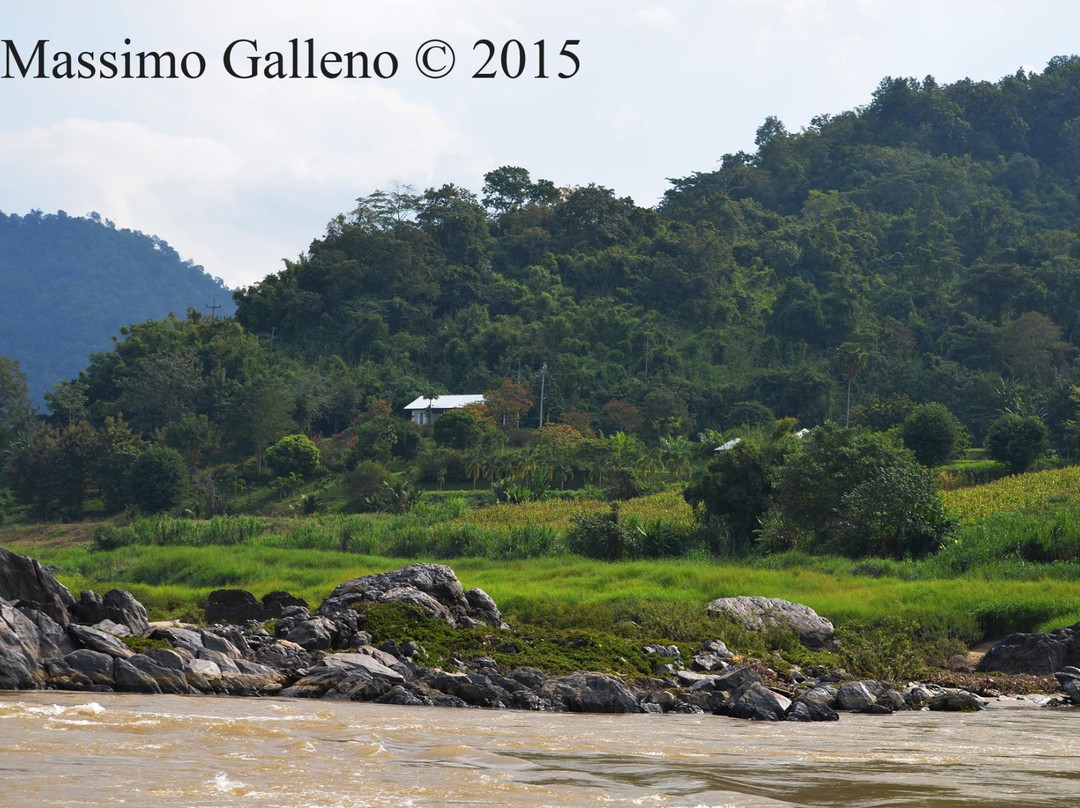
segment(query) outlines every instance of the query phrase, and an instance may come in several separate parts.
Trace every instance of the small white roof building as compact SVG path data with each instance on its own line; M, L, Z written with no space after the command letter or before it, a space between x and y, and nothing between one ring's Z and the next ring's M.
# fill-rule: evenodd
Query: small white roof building
M430 425L444 412L454 409L459 409L471 404L484 402L483 394L455 394L451 395L443 395L432 398L419 397L403 408L411 414L411 420L415 423L423 425Z
M738 437L735 437L717 447L714 451L718 452L730 450L741 443L742 439ZM803 428L794 433L796 437L801 439L811 431L809 428Z

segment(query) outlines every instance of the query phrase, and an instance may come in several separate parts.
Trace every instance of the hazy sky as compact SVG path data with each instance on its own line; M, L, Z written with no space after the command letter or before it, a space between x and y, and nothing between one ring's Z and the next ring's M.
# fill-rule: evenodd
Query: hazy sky
M123 226L159 236L232 287L253 283L304 251L335 215L352 209L355 198L398 182L422 188L453 182L479 192L485 172L502 165L519 165L564 187L598 182L649 207L657 202L672 178L714 169L723 153L753 149L754 132L768 114L778 116L795 132L820 113L836 113L866 103L883 76L934 76L943 84L966 76L994 81L1021 68L1040 71L1052 56L1080 51L1080 4L1066 0L1035 2L884 0L409 0L298 2L294 0L175 0L100 2L0 0L0 39L10 39L25 60L41 38L49 71L57 52L148 51L197 52L207 60L202 78L173 80L21 78L0 79L0 212L66 211L73 216L95 211ZM235 39L257 39L259 50L238 46L240 56L288 51L291 38L314 39L317 51L395 53L399 70L391 79L236 79L224 72L223 51ZM472 79L486 54L477 39L526 44L526 71L517 79ZM458 54L454 72L439 81L420 77L413 58L419 45L434 37L447 41ZM570 79L536 79L536 40L545 41L547 73L569 70L570 61L557 55L565 40L578 39L579 74Z

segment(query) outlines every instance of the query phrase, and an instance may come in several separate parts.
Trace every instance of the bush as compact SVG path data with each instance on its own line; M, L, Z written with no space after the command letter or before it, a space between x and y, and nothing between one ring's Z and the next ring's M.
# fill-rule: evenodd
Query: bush
M791 431L795 423L792 418L775 422L770 428L748 432L735 447L717 453L705 471L685 490L684 497L694 507L702 506L699 516L702 525L709 524L705 532L713 535L707 543L722 555L746 555L754 549L755 534L764 515L772 503L773 479L789 453L797 446L797 440Z
M896 558L923 556L937 549L955 531L955 523L947 517L941 496L934 487L931 474L921 466L910 451L896 444L889 435L860 429L844 429L830 422L806 435L778 472L774 496L775 504L764 521L762 538L772 550L799 549L815 553L834 553L851 557L874 555Z
M139 540L133 527L119 527L110 523L103 523L95 527L91 535L92 545L95 550L111 550L134 544Z
M181 501L187 490L189 479L186 465L180 454L174 449L160 445L150 445L135 460L131 467L128 480L130 503L147 512L160 512L176 507Z
M345 510L352 512L360 513L378 510L377 496L381 489L391 483L393 478L390 472L381 464L370 461L366 461L358 464L355 468L346 475L344 484L346 500Z
M958 456L968 441L966 432L960 421L942 404L934 402L918 406L904 421L901 428L901 435L904 445L914 453L919 462L928 467L939 466Z
M646 492L634 472L623 469L616 469L608 473L605 479L604 492L604 497L610 501L628 500L642 496Z
M418 479L423 482L434 482L442 485L448 480L458 481L467 479L463 457L460 452L447 449L424 450L417 459L417 469Z
M311 439L304 435L294 434L283 437L266 451L266 460L273 469L276 475L285 478L293 474L303 478L310 478L318 468L320 456L318 448Z
M421 441L414 425L391 416L381 416L357 424L349 428L348 432L355 442L346 460L347 468L351 469L359 462L370 460L387 464L393 457L411 461L418 456Z
M567 549L572 553L600 560L613 561L640 557L640 533L618 522L618 503L613 503L608 513L588 515L579 515L574 518L574 524L567 534L566 541Z
M1006 463L1014 474L1025 471L1035 460L1049 449L1048 432L1042 420L1035 416L1024 416L1014 413L1006 413L994 421L989 427L986 438L986 448L992 459Z
M485 426L476 416L466 410L460 409L454 409L443 413L437 419L433 427L433 437L438 445L463 451L479 443L485 432Z

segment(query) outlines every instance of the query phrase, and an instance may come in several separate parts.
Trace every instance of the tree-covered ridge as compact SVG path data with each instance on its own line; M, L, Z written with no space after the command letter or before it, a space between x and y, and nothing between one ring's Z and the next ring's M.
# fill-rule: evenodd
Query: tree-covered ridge
M562 189L509 165L488 173L480 196L452 184L418 193L402 187L365 196L285 269L236 294L236 319L213 319L198 310L125 328L111 351L96 354L79 377L48 394L50 428L36 445L62 465L88 471L34 505L40 512L78 512L83 492L98 491L107 507L126 507L127 481L145 475L136 460L169 472L177 458L149 451L162 443L180 455L190 475L189 499L209 514L226 508L247 484L296 492L308 472L290 470L273 447L286 436L308 436L346 509L407 509L413 485L476 484L482 476L508 500L571 484L620 488L618 499L662 480L681 481L740 424L770 429L777 418L792 418L791 431L832 421L878 432L896 427L908 471L873 479L920 497L931 491L917 464L938 465L971 445L985 445L995 462L971 475L1024 470L1048 449L1076 457L1080 400L1080 244L1075 219L1080 165L1063 160L1061 150L1080 105L1080 59L1061 59L1044 72L980 84L886 79L867 106L790 134L773 118L760 127L756 154L726 155L718 170L676 180L657 209L645 209L599 185ZM731 507L744 511L744 540L787 488L773 486L779 464L762 460L745 431L743 479L762 483ZM484 393L488 407L443 420L430 432L408 425L400 408L413 399L449 392ZM835 433L899 467L901 455L852 429ZM781 546L802 541L778 520L772 535ZM13 456L32 458L35 448L9 439ZM865 491L847 503L855 512L878 497ZM24 463L22 478L40 477Z
M182 315L190 306L199 312L216 301L221 316L230 315L235 308L223 283L181 257L162 239L120 228L94 214L84 218L35 211L24 216L0 214L0 354L19 360L33 397L37 400L58 381L75 376L85 365L89 354L110 348L110 339L123 325L149 318L160 318L172 311Z
M758 131L756 153L725 155L718 170L675 180L658 209L644 209L596 185L559 190L510 166L488 174L481 199L453 185L414 194L407 189L365 197L354 212L338 217L300 260L236 295L239 322L297 358L340 355L346 363L371 362L463 392L489 389L508 377L535 384L547 362L550 412L584 411L596 418L607 403L625 400L643 412L643 432L652 437L790 415L806 426L846 416L846 390L852 381L856 410L901 394L915 401L941 401L960 417L978 440L1001 409L1026 408L1046 416L1059 451L1066 451L1065 424L1074 411L1068 396L1080 335L1080 245L1076 227L1080 162L1080 58L1055 58L1042 74L1017 74L996 82L885 79L865 108L816 119L806 131L791 134L772 117Z

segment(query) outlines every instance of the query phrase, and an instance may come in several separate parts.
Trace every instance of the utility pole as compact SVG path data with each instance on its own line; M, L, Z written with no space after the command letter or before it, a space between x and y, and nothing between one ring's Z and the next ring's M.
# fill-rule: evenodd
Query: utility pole
M539 427L542 427L544 423L544 410L545 388L545 382L548 368L546 362L542 364L541 373L541 385L539 411Z
M216 297L214 297L212 305L206 305L205 308L210 310L211 314L209 315L212 323L216 318L216 311L223 306L216 304Z

